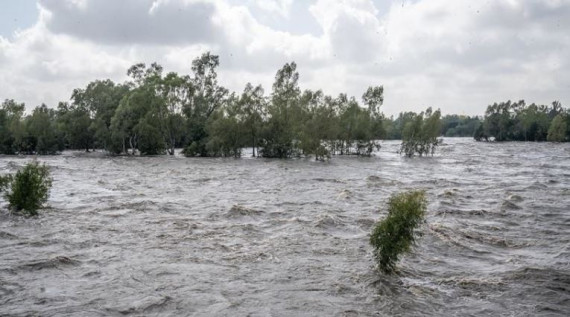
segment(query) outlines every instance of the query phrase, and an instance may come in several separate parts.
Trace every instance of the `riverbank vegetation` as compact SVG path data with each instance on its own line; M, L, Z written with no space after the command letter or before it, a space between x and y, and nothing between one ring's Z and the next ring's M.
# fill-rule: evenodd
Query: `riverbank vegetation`
M433 153L438 136L473 136L478 140L568 141L570 137L570 115L559 103L553 103L552 107L532 105L526 106L523 101L513 103L509 102L491 105L483 118L454 115L441 116L440 111L402 112L396 117L386 117L380 110L384 100L384 86L370 86L359 100L343 93L335 97L326 95L320 90L300 90L297 66L294 62L285 64L277 73L270 93L266 93L263 87L247 83L242 93L231 92L219 84L217 74L219 57L207 52L193 61L190 74L166 73L159 64L135 64L126 71L131 80L124 83L116 83L108 79L91 81L86 87L74 89L69 102L60 102L54 109L42 104L26 115L24 104L7 98L0 106L0 154L56 154L66 149L103 150L115 155L143 155L174 154L174 148L183 148L183 154L192 157L241 157L243 148L251 148L251 154L279 158L310 156L322 161L334 155L369 155L379 147L379 139L403 139L402 154L409 156ZM431 128L423 127L424 121L433 124Z
M242 93L231 92L218 83L216 70L219 64L218 56L206 53L193 61L190 76L164 72L160 65L135 64L126 72L132 80L119 85L109 80L97 80L73 91L70 102L60 102L55 110L41 104L28 115L24 113L25 105L11 100L4 101L0 111L0 154L53 154L66 149L103 149L112 154L141 155L174 154L174 148L183 148L183 155L206 157L241 157L243 148L252 148L252 154L267 157L285 158L305 155L323 160L333 155L369 155L379 146L377 140L384 138L383 116L379 110L383 102L383 86L369 87L362 97L362 103L344 94L334 97L324 95L322 91L301 90L298 83L299 74L295 63L287 63L277 72L271 93L267 96L263 88L248 83Z
M533 104L528 105L522 100L517 102L510 101L497 103L488 106L482 123L475 131L474 138L479 141L493 139L496 141L547 141L564 142L570 140L570 111L563 108L559 101L554 101L550 106Z

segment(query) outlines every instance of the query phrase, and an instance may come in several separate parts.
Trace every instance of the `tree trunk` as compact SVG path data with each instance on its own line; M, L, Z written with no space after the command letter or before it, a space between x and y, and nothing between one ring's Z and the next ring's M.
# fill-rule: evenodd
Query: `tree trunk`
M129 137L129 141L133 157L135 154L135 148L133 144L133 137L131 137L133 136Z

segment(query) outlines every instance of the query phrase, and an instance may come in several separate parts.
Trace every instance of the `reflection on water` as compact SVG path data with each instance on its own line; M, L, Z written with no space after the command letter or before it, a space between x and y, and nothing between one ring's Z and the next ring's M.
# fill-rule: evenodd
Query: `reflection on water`
M326 164L310 160L220 159L189 159L181 157L105 158L75 153L39 158L52 167L54 185L48 208L39 218L28 219L8 214L4 201L0 206L0 315L85 316L127 315L343 316L392 315L465 316L469 315L562 316L570 310L570 148L568 144L532 143L476 143L469 139L446 139L437 156L419 159L405 159L397 156L398 142L385 142L376 158L336 157ZM430 202L427 220L416 250L401 261L399 276L383 276L375 271L368 235L375 221L386 215L382 208L391 193L414 188L426 188ZM0 157L0 172L14 172L31 158Z

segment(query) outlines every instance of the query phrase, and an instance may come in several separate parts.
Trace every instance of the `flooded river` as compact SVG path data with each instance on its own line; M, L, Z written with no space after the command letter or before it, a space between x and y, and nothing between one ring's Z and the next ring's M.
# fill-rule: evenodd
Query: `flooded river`
M381 151L371 158L337 157L326 163L305 159L279 160L255 159L211 159L175 157L107 157L71 152L58 156L38 158L50 166L54 180L48 207L35 219L10 214L3 199L0 203L0 316L416 316L566 316L570 310L570 144L536 143L476 143L471 139L446 139L435 157L407 159L396 155L399 142L384 142ZM417 247L399 263L398 275L386 276L376 271L368 239L374 223L386 215L386 201L391 194L408 189L426 189L430 205ZM0 156L0 173L14 172L32 158Z

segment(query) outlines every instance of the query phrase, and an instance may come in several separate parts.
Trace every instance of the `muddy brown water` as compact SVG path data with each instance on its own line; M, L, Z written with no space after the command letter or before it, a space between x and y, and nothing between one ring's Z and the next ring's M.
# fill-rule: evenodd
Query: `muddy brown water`
M326 164L306 159L278 160L256 159L190 159L182 157L105 157L69 151L59 156L38 158L50 166L54 181L48 208L37 218L26 218L9 213L5 201L0 202L0 316L403 316L566 316L570 310L570 144L536 143L477 143L469 139L446 139L435 157L408 159L397 156L398 142L386 142L374 158L336 157ZM368 240L374 222L384 217L386 200L392 193L418 188L427 190L430 205L417 247L399 263L400 273L388 277L376 272ZM33 158L0 156L0 173L13 172Z

